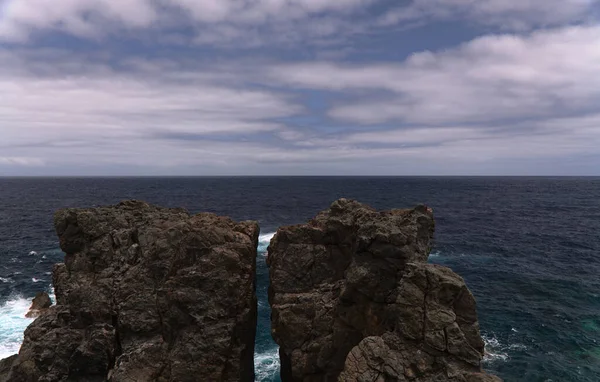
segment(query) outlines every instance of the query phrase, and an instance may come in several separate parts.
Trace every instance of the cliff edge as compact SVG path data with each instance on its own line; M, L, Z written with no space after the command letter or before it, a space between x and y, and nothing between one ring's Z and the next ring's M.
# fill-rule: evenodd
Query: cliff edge
M270 244L268 258L271 280L269 298L272 309L272 336L280 346L281 374L283 382L360 381L378 382L395 381L454 381L469 382L500 381L495 377L481 372L481 362L484 352L484 344L480 335L474 298L462 279L448 268L427 264L434 231L433 212L425 206L404 210L377 211L355 201L340 199L306 224L280 228Z
M54 267L53 276L57 304L44 312L28 328L19 354L0 362L0 380L14 382L39 381L254 381L253 359L257 309L255 291L255 266L259 227L255 222L237 223L229 219L206 213L190 216L185 210L160 208L139 201L127 201L115 206L85 209L64 209L55 214L55 226L66 261Z

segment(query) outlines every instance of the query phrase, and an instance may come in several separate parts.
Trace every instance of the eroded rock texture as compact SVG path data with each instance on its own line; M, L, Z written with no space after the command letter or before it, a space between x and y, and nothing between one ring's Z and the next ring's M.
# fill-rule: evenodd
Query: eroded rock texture
M65 263L55 266L53 275L57 304L44 313L26 330L24 342L17 358L12 360L8 373L3 363L5 380L18 382L25 381L254 381L253 354L256 322L255 263L259 228L255 222L236 223L229 219L206 213L190 216L185 210L159 208L140 202L128 201L113 207L60 210L55 216L55 225L65 257Z
M434 228L433 211L423 206L408 210L378 211L354 201L342 199L335 202L307 224L280 228L270 245L268 258L271 280L269 297L272 308L272 335L280 347L282 381L369 381L494 381L495 377L482 374L480 364L484 351L484 345L480 336L474 299L461 278L447 268L426 263L430 251Z
M52 302L47 292L40 292L36 294L33 300L29 310L25 316L29 318L33 318L37 317L51 306Z

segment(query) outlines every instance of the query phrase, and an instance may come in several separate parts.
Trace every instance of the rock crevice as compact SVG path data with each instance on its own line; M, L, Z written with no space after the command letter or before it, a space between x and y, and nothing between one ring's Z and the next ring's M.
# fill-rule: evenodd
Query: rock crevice
M165 209L137 201L126 201L115 206L84 209L67 209L56 212L54 223L66 261L53 267L53 276L57 305L50 307L48 295L38 295L31 311L40 316L27 328L19 355L0 361L0 382L80 382L254 381L254 343L257 319L256 262L259 228L255 222L237 222L208 213L193 215L182 209ZM434 231L433 211L424 206L403 210L378 211L355 201L340 199L306 224L280 228L269 245L267 262L270 268L269 302L272 308L272 336L280 346L281 374L283 382L351 381L368 382L430 381L482 382L499 380L480 371L484 345L480 335L474 298L462 279L448 268L427 264Z

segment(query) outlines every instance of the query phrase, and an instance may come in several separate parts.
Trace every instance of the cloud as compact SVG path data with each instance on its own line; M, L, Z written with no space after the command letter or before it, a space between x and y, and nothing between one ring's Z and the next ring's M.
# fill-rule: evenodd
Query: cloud
M42 166L46 163L42 159L33 157L0 157L0 165L19 166L32 166L37 167Z
M600 113L592 115L568 118L560 118L529 122L517 123L510 127L502 126L491 129L487 126L413 128L356 133L348 135L338 141L357 144L374 143L389 147L402 147L404 151L411 151L420 155L451 159L474 160L563 157L570 155L595 155L600 141Z
M499 27L504 29L519 30L527 30L541 26L545 27L556 26L583 21L590 17L595 8L600 3L596 0L455 0L412 0L408 5L394 8L383 15L378 22L382 25L391 25L416 20L447 20L466 19L478 24Z
M407 27L438 21L469 20L475 24L513 30L530 30L536 27L551 27L591 20L598 15L599 0L415 0L405 2L386 0L176 0L0 0L0 42L26 43L54 32L60 32L82 38L99 41L112 37L123 39L137 38L146 41L159 41L164 44L194 44L220 46L230 44L247 48L277 43L281 45L300 42L305 45L327 43L330 38L336 41L342 36L349 38L355 34L386 33L390 28Z
M297 87L349 93L354 92L356 101L339 102L330 112L330 116L340 120L367 125L394 122L428 125L506 123L516 120L545 118L584 114L596 110L600 102L600 78L597 74L600 67L600 26L579 26L535 32L527 36L499 35L480 37L457 48L437 53L428 52L416 53L401 63L351 65L328 62L311 62L274 67L272 71L273 78Z
M26 40L31 32L49 30L58 30L68 32L74 35L84 37L98 37L108 23L127 28L146 28L158 20L158 12L149 0L124 0L120 1L106 0L62 0L58 2L46 0L30 0L26 1L12 0L0 0L0 37L9 40Z
M512 173L536 173L538 168L522 165L528 161L573 159L573 163L600 163L597 147L600 143L600 26L581 25L517 34L487 35L445 50L419 52L400 60L382 52L348 63L346 54L329 54L326 61L293 61L305 51L291 57L276 50L259 50L263 57L241 54L222 55L184 46L165 50L158 43L125 55L107 44L80 51L39 46L0 48L0 167L22 172L86 174L392 174L489 173L505 166ZM251 26L273 21L268 28L279 31L276 41L293 41L311 34L335 38L340 29L350 34L353 26L342 18L359 12L370 2L352 1L334 3L263 1L248 3L258 14L236 15L236 3L171 2L166 17L152 1L146 14L116 17L103 1L91 0L85 5L69 0L43 15L2 17L0 27L17 29L24 40L34 38L35 31L60 30L78 34L66 21L103 8L98 17L84 17L89 37L100 38L106 33L142 30L166 32L180 11L200 26L198 37L204 45L249 38L258 46L265 43L263 32ZM546 172L558 171L561 167L547 167ZM177 41L176 34L160 36ZM124 1L118 8L134 4ZM329 20L318 28L318 20ZM288 35L297 29L299 36Z
M129 37L141 32L153 37L161 38L163 42L180 42L213 43L240 39L245 42L249 36L255 35L254 40L259 41L271 34L278 39L292 39L294 29L302 28L305 32L315 36L332 35L342 28L351 29L352 25L342 25L337 18L367 5L377 0L342 0L330 1L308 0L105 0L62 0L58 2L49 0L0 0L0 41L26 42L37 34L50 31L58 31L84 38L100 39L113 35ZM197 35L192 41L184 34L175 33L182 30L195 30ZM308 22L313 28L305 27ZM163 38L170 33L171 38Z
M280 128L279 118L292 116L302 109L281 92L252 89L242 82L232 83L220 68L200 66L188 69L176 62L123 60L120 65L127 66L127 70L117 70L104 61L89 60L75 55L59 54L53 51L29 51L5 52L0 57L5 64L0 70L0 92L3 96L0 105L0 124L2 131L0 150L6 150L10 147L38 146L42 145L69 146L84 144L100 145L110 140L186 135L202 136L223 134L245 136Z
M204 22L238 22L251 24L263 22L270 18L277 18L286 20L303 18L309 15L331 11L346 12L360 6L368 5L372 0L344 0L330 1L308 0L247 0L243 1L227 0L173 0L167 1L163 0L163 4L167 7L175 5L186 11L190 11L194 20Z
M496 163L511 163L512 172L521 173L514 160L535 160L555 158L597 157L600 143L600 78L597 74L600 63L600 26L575 26L535 32L521 36L505 34L481 37L455 48L442 51L417 53L400 63L349 64L333 62L309 62L273 66L270 73L273 79L298 89L326 91L335 100L328 113L339 125L356 127L327 135L309 134L300 139L296 130L279 135L301 148L370 150L389 159L435 162L442 173L449 168L475 169L474 162L493 169Z

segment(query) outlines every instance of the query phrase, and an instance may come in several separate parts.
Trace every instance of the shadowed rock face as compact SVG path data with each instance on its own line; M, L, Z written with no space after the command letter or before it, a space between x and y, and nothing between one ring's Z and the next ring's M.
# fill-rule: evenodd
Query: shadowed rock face
M28 328L18 357L2 361L2 370L6 381L254 381L253 356L256 321L255 264L259 227L255 222L236 223L229 219L206 213L190 216L185 210L160 208L131 200L113 207L61 210L55 214L55 225L65 257L65 263L56 265L53 274L57 304L46 311Z
M432 211L423 206L408 210L376 211L355 201L340 199L307 224L280 228L272 241L268 251L271 281L269 297L272 308L272 335L280 347L283 382L292 381L493 381L498 379L481 373L480 363L484 352L484 345L480 336L474 299L461 278L449 269L426 263L430 251L434 228Z

